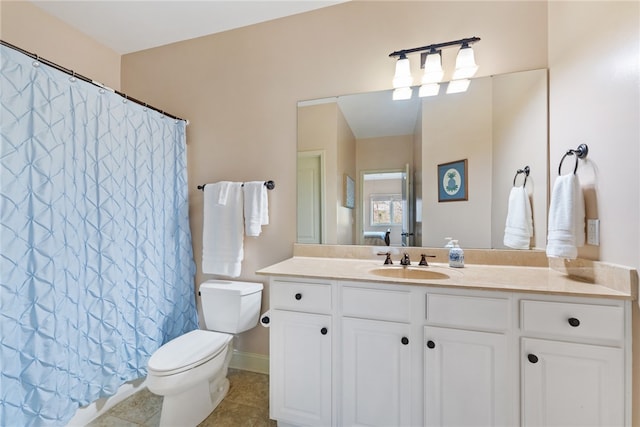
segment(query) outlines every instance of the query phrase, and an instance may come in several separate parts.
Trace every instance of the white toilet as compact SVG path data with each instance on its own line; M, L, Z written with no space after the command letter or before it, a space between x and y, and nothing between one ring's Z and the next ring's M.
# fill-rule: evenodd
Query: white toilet
M195 426L205 419L225 397L229 388L229 382L226 377L229 363L232 355L232 343L233 335L250 329L257 325L261 305L262 283L215 280L208 280L200 285L200 291L205 330L195 330L174 339L160 347L151 357L148 363L147 387L152 393L164 396L160 422L160 426Z

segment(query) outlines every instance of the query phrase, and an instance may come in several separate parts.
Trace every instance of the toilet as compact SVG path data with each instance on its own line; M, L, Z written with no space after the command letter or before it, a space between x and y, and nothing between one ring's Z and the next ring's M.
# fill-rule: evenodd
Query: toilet
M256 326L258 321L263 287L262 283L216 280L208 280L200 285L199 293L201 298L204 328L192 331L167 342L154 352L147 365L148 372L146 385L152 393L163 396L160 426L195 426L201 422L213 411L226 395L229 388L227 372L232 353L233 334L241 333Z

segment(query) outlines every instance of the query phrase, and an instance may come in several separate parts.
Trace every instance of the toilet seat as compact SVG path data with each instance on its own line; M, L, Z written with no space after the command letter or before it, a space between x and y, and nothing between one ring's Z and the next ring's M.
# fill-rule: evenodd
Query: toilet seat
M158 376L167 376L176 374L191 369L208 361L214 358L224 350L232 339L232 335L212 331L200 330L195 330L178 337L164 344L153 354L148 363L148 373Z

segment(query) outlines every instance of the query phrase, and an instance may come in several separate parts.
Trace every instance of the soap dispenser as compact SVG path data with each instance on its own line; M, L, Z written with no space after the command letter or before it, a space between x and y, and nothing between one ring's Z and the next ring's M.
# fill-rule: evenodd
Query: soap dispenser
M449 253L449 267L460 268L464 267L464 253L463 249L459 247L457 240L452 240L453 247L450 248Z

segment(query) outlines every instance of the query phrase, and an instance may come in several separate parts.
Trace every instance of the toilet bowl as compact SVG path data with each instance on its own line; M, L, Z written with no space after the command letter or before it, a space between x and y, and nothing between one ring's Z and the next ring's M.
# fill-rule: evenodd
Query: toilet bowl
M234 334L248 330L256 326L259 314L262 288L262 283L210 280L200 285L200 291L204 321L207 330L200 329L189 332L168 342L155 351L149 360L147 367L148 372L146 384L150 391L164 397L159 426L195 426L204 420L225 397L229 388L227 373L233 351L232 346Z

